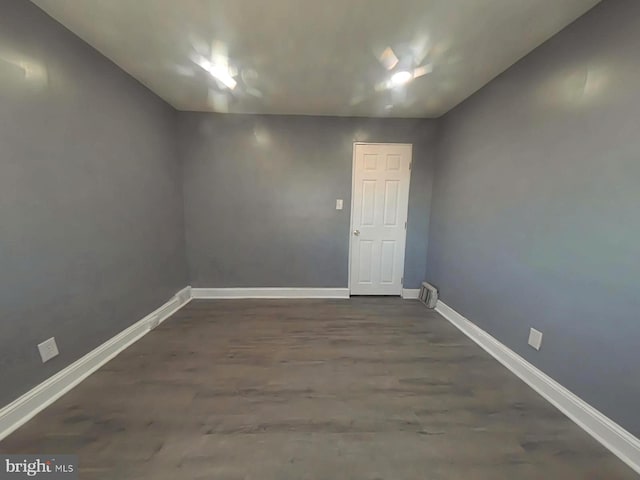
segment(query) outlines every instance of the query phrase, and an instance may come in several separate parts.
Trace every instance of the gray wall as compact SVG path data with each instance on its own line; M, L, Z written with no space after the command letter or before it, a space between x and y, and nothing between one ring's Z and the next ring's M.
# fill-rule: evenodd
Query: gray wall
M427 275L440 289L445 302L636 435L640 435L640 383L638 373L640 362L640 115L640 3L635 0L604 1L443 118L435 180ZM538 353L526 345L529 326L544 332L543 349Z
M2 0L0 8L0 405L7 403L161 305L187 283L184 250L181 183L175 138L176 112L26 0ZM61 355L43 366L35 344L55 335Z
M428 120L234 115L179 113L179 140L184 170L186 236L191 285L195 287L346 287L348 283L348 261L353 141L410 143L414 144L405 269L405 288L418 288L425 270L431 188L432 150L435 122ZM337 197L344 199L344 210L334 210Z

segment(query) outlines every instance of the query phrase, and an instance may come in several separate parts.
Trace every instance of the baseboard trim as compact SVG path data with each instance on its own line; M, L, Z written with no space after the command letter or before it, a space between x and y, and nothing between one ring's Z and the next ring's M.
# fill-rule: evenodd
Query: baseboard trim
M420 289L403 289L402 292L402 298L405 299L418 299L419 295Z
M32 389L11 403L0 409L0 441L17 429L105 364L185 305L191 300L191 287L186 287L175 294L170 300L148 315L110 339L87 354Z
M441 301L437 301L436 311L507 368L599 442L639 474L640 472L640 440L600 412L521 357L483 330Z
M349 298L349 288L192 288L191 290L193 299L250 299L248 298L263 299L314 298L344 299Z

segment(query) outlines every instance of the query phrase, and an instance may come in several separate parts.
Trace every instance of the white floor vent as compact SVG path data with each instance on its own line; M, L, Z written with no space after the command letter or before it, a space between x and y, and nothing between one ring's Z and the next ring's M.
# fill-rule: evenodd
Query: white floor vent
M438 300L438 292L437 288L427 282L423 282L420 291L418 299L429 308L434 309Z

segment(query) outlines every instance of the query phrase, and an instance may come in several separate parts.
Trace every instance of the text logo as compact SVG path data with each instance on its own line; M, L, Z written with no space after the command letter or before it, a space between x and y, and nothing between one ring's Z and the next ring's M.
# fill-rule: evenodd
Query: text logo
M0 455L0 480L38 479L59 480L74 480L78 479L78 463L76 455Z

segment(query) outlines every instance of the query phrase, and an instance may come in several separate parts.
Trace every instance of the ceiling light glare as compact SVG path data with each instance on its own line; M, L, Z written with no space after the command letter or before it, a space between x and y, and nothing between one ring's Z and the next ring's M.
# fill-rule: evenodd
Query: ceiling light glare
M202 58L196 63L205 70L212 76L222 83L228 88L232 90L236 87L237 83L230 73L229 68L214 64L206 59Z
M391 80L391 86L395 87L403 85L409 82L413 78L413 74L408 71L399 71L392 75Z

